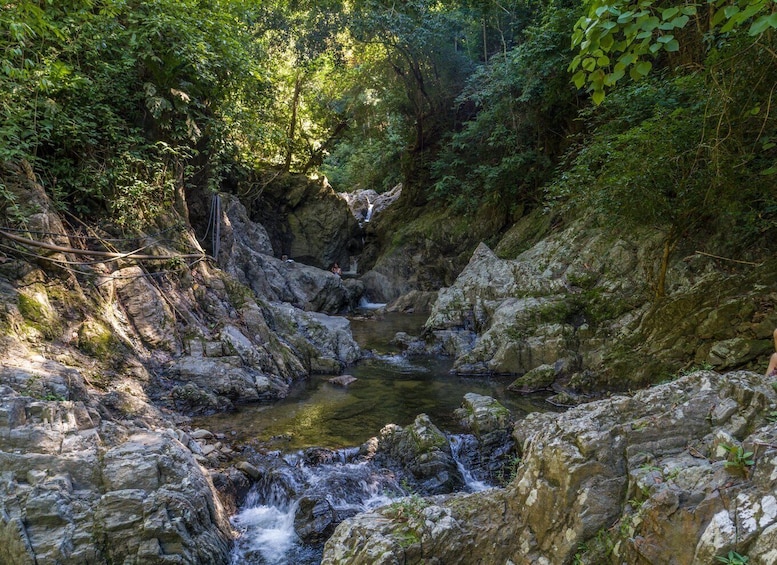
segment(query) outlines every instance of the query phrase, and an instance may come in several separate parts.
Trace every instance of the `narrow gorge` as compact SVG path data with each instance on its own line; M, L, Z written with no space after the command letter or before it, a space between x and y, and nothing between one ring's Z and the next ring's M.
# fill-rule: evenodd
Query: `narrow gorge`
M338 275L279 254L272 235L235 198L221 194L219 260L208 260L192 229L170 221L132 244L163 258L158 264L134 260L131 254L94 262L81 256L96 245L88 235L70 232L32 178L21 178L16 189L41 207L25 233L27 253L3 261L2 466L2 561L7 563L164 562L174 559L189 563L481 563L662 562L707 563L729 551L746 549L753 562L768 563L775 559L777 395L761 373L774 325L773 265L721 278L703 257L673 266L673 299L658 308L638 299L643 248L578 224L549 233L512 259L498 258L514 236L509 233L493 251L481 243L452 285L437 292L420 285L400 295L402 269ZM323 238L292 233L295 247L319 263L349 262L348 244L366 226L328 186L313 180L307 184L319 219L324 198L337 226L354 226L331 251L316 245ZM627 370L635 387L665 369L667 381L637 392L616 389L614 377ZM387 326L376 342L356 344L350 325ZM325 382L343 373L365 382L364 393ZM297 407L302 415L277 429L260 427ZM333 403L307 399L322 386L338 395ZM201 254L189 265L173 265L165 256ZM401 258L421 270L418 256L394 251L393 265ZM431 377L426 360L449 360ZM390 388L426 383L394 398ZM417 412L389 408L393 402L417 404ZM260 541L285 523L282 540ZM279 512L269 527L253 514ZM328 417L345 439L323 432ZM274 417L264 410L288 396ZM349 419L353 414L374 413L379 419ZM388 305L371 304L370 296L391 299ZM35 242L71 250L53 253ZM697 368L684 368L677 360L690 359ZM752 363L759 372L733 371ZM312 417L312 438L302 435ZM335 314L352 311L353 321Z

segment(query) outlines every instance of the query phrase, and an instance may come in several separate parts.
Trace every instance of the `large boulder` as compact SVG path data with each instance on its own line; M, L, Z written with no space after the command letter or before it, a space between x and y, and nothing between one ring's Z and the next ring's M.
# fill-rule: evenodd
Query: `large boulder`
M464 483L463 478L453 458L447 437L432 423L427 415L421 413L411 425L404 428L391 423L382 429L375 458L376 463L399 468L408 473L411 479L417 486L417 491L427 494L449 493L461 489Z
M503 484L507 482L513 469L516 455L514 453L515 443L511 436L513 425L513 417L509 410L492 397L467 392L464 397L462 406L454 412L462 427L473 435L476 441L470 446L464 440L458 456L475 476L492 484Z
M329 269L332 264L349 265L351 256L360 251L362 231L347 204L333 189L325 179L312 179L303 175L286 174L276 176L266 182L260 198L255 199L249 207L249 217L266 228L276 257L285 255L297 261L323 269Z
M352 364L361 357L361 350L354 339L350 329L350 323L347 318L314 312L306 312L285 303L273 303L271 307L275 327L291 345L305 364L308 370L313 373L331 373L338 374L347 366Z
M475 216L456 216L450 209L420 200L418 186L406 187L396 202L375 217L365 227L364 249L361 253L359 263L367 299L376 303L387 303L413 290L433 292L444 286L450 286L465 265L479 242L492 236L500 230L507 217L506 209L484 205Z
M312 266L296 260L285 259L274 253L270 243L270 237L262 226L249 219L245 207L234 197L224 195L220 263L224 270L253 291L261 299L272 302L286 302L305 310L319 311L332 314L355 307L361 296L361 285L356 281L345 280L329 271L327 267L317 262Z
M173 562L184 563L227 562L231 533L227 517L215 495L212 483L188 449L179 442L173 430L139 430L101 420L95 411L80 402L60 401L40 401L17 395L5 386L0 403L0 555L1 563L103 563L110 562L159 564Z
M722 374L702 371L628 396L615 396L559 413L533 413L516 424L514 437L522 447L522 460L515 477L507 488L419 501L410 519L399 520L391 506L358 516L341 524L326 544L323 564L386 564L430 560L451 565L478 562L522 564L588 562L633 565L644 563L709 563L733 550L750 557L750 563L773 563L777 512L773 490L777 487L777 426L768 416L774 413L777 395L760 374L745 372Z

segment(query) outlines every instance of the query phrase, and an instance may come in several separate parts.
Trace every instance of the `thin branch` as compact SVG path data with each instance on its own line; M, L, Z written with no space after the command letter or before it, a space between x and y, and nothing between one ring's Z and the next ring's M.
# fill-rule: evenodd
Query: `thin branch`
M28 246L36 247L58 252L101 257L120 258L129 258L137 260L168 260L206 257L206 254L151 255L147 255L137 254L135 251L126 253L120 253L100 251L85 250L81 250L70 247L60 246L37 241L25 238L0 230L0 235L15 242Z
M755 266L762 266L763 262L759 263L735 259L719 256L712 254L696 250L694 254L702 255L716 259L721 260L742 264L750 265ZM690 256L685 258L686 259L690 258Z

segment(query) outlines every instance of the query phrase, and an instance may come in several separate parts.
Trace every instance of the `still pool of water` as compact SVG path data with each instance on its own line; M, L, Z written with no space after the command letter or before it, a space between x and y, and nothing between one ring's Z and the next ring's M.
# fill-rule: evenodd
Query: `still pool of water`
M398 330L418 335L425 317L400 314L389 314L384 317L352 320L353 335L363 348L376 351L376 356L362 361L346 370L358 380L346 388L327 383L328 376L315 376L295 387L287 398L269 405L242 405L234 412L196 420L193 425L226 434L234 441L258 443L275 449L292 450L314 446L337 448L359 445L371 437L378 435L382 427L388 423L407 425L420 413L426 413L439 428L455 432L459 429L452 412L461 405L465 393L472 392L495 397L516 415L550 408L541 397L520 397L505 390L511 378L462 377L450 374L452 361L448 359L423 357L407 358L392 351L387 345Z

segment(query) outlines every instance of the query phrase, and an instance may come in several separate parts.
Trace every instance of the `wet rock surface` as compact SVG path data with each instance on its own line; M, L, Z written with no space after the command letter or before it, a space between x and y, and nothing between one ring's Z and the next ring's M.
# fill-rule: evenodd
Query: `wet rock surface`
M190 416L229 409L234 403L277 399L286 395L292 385L318 369L337 373L360 355L346 322L279 302L274 289L286 289L290 300L307 309L339 310L359 298L359 285L318 269L286 263L272 257L271 240L262 227L247 220L237 203L225 197L222 252L233 253L233 277L206 261L138 264L130 259L107 263L83 262L86 275L64 271L43 258L28 261L25 256L4 256L0 268L0 563L191 563L227 563L235 533L228 519L245 500L253 483L261 479L263 471L244 461L238 469L229 465L237 453L228 438L188 426ZM166 256L186 251L195 256L202 251L191 229L179 225L179 218L159 219L171 222L149 239L148 253ZM43 189L31 180L29 189L41 211L30 224L53 234L46 240L64 246L72 245ZM281 272L278 279L262 279L269 296L259 296L239 280L241 265ZM61 255L72 262L79 257Z
M388 425L381 430L375 460L378 464L401 468L408 472L408 477L417 488L418 492L433 494L448 493L463 489L464 480L453 458L447 437L435 426L425 414L420 414L411 425L403 428L394 424Z

